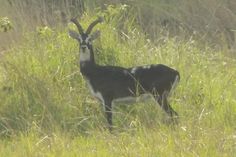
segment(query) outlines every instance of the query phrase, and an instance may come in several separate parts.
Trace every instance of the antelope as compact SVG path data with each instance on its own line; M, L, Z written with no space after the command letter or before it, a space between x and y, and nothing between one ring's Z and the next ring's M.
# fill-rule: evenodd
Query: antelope
M167 98L180 80L180 76L179 72L165 65L161 64L140 66L128 68L123 67L106 65L106 66L99 65L95 63L92 41L96 39L100 34L99 30L91 34L93 27L104 20L100 17L90 24L85 32L80 24L77 20L77 18L72 18L70 21L76 25L79 33L73 30L69 30L69 34L71 38L75 39L79 42L80 48L79 53L80 71L86 81L92 95L100 100L103 105L105 110L105 114L108 124L108 128L111 132L112 128L112 104L115 102L125 100L129 98L137 99L139 97L146 94L151 95L164 111L172 118L179 116L172 108L169 103Z

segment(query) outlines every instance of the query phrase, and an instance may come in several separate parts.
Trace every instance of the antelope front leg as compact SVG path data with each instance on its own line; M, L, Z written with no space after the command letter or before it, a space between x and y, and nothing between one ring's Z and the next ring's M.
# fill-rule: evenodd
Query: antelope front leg
M105 114L108 124L108 128L111 133L112 129L112 104L110 100L106 100L104 103L105 109Z

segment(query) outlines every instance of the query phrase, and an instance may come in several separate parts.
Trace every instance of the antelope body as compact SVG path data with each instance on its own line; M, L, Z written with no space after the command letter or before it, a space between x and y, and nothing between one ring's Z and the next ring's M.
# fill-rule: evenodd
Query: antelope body
M82 74L86 80L89 88L93 96L94 96L100 100L104 106L105 110L106 117L109 125L109 130L112 130L112 103L116 101L123 100L130 98L135 98L141 95L146 94L152 95L164 111L171 117L178 116L176 112L172 108L169 104L167 99L169 94L179 81L180 77L179 72L167 66L161 64L141 66L131 68L127 68L115 66L103 66L96 64L94 58L94 54L92 45L92 41L98 37L99 33L97 30L94 34L90 34L94 26L99 23L103 20L99 18L91 24L85 33L83 29L75 17L71 21L77 26L79 33L69 29L69 35L80 43L80 70Z

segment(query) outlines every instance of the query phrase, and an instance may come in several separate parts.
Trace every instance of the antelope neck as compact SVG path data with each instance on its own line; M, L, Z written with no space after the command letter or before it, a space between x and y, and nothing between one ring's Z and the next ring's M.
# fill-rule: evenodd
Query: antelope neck
M83 75L87 76L89 72L91 69L92 68L96 66L96 64L94 58L93 48L90 44L90 46L88 46L88 52L80 52L80 66L80 70ZM81 57L83 56L81 54L84 53L82 54L86 56L84 57L88 57L86 59L82 59Z

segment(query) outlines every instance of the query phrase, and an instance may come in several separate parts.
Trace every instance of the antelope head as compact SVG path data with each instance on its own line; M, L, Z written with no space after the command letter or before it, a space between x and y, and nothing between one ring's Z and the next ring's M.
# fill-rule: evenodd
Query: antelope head
M82 53L86 53L90 48L91 50L92 45L92 41L98 37L99 37L100 33L100 31L96 31L92 33L91 34L93 27L104 20L102 19L104 18L100 17L91 23L88 27L86 31L84 31L82 27L78 21L77 22L77 17L73 18L70 21L76 25L79 33L73 30L69 30L69 34L70 36L78 41L80 45L80 50Z

